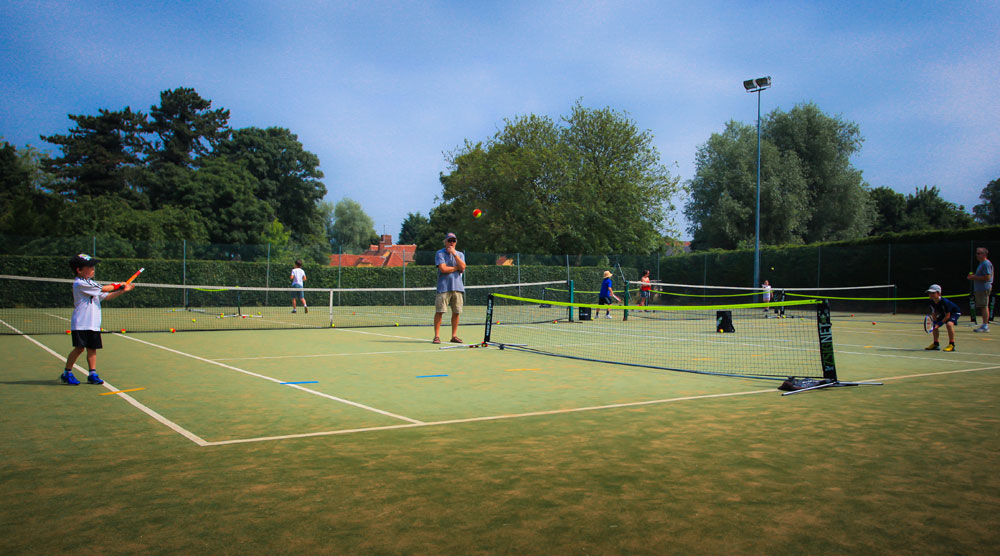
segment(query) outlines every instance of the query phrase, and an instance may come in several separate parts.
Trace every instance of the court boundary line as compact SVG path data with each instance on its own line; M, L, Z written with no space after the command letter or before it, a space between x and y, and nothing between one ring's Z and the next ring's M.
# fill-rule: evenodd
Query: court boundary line
M768 389L738 392L710 394L634 402L564 409L457 419L411 424L311 432L298 434L236 439L208 442L206 446L216 446L326 436L342 435L366 432L426 427L503 420L601 410L637 407L703 399L724 398L769 393L775 393L776 389ZM1000 366L984 367L880 378L870 380L895 380L1000 369Z
M105 380L102 385L112 393L125 400L130 404L170 429L198 445L204 447L212 444L207 441L138 401L133 397L120 391L109 382ZM61 361L65 361L65 357L33 338L21 332L7 322L0 320L3 325L13 330L22 337L28 340ZM75 364L73 368L87 374L90 370L82 368L79 364Z
M114 335L179 355L221 367L280 384L285 381L222 363L157 344L122 334L114 334ZM311 394L330 399L348 405L408 422L412 424L423 424L421 421L376 408L301 386L292 384L287 387L295 388Z

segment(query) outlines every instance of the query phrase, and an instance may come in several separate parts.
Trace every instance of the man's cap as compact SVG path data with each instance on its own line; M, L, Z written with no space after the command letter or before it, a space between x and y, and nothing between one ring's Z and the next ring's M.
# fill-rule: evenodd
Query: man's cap
M101 261L86 254L78 254L72 258L69 262L71 267L76 268L84 267L89 266L94 266Z
M941 293L942 289L940 285L936 284L932 284L926 291L925 293L933 293L931 292Z
M444 239L446 240L449 239L456 239L457 241L457 236L453 233L447 233Z
M613 276L611 272L606 270L605 272L604 270L603 277L606 278Z

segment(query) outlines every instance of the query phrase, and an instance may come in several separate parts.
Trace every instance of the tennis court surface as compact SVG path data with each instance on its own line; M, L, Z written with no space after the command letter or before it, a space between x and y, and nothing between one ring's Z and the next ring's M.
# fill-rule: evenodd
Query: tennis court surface
M428 326L325 327L106 334L98 366L106 385L62 386L57 381L70 341L62 334L1 335L3 426L3 554L103 553L557 554L682 553L991 553L1000 542L1000 445L996 441L1000 395L1000 346L991 334L974 334L966 319L958 329L957 352L928 351L920 316L844 314L834 316L833 337L840 380L885 382L885 386L839 388L782 397L774 380L703 375L656 368L610 364L495 347L439 349ZM679 334L650 337L650 315L635 314L627 321L531 322L517 341L573 337L560 343L573 351L592 341L663 358L724 359L753 358L755 349L735 351L723 344L752 331L718 334L713 322ZM761 326L815 329L815 319L761 319ZM483 340L484 325L464 322L459 334L469 344ZM773 344L755 358L775 357Z

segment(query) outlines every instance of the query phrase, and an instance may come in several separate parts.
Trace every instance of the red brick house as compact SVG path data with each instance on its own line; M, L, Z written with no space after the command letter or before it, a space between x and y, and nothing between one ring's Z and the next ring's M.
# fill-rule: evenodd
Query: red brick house
M370 245L368 249L359 255L335 254L330 254L330 266L369 267L397 267L404 266L413 262L417 245L392 245L391 235L381 235L378 245Z

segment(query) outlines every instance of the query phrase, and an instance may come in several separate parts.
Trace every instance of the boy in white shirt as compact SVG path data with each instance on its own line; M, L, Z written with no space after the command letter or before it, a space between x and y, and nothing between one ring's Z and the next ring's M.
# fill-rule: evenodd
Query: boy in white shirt
M304 288L304 282L306 279L305 271L301 268L303 264L302 259L295 260L295 268L292 269L291 274L292 287L300 289ZM292 313L296 313L296 304L298 299L301 299L302 304L305 313L308 313L308 309L303 291L292 291L292 304L293 308Z
M100 261L82 253L72 258L69 263L76 277L73 286L74 308L71 320L71 334L73 349L68 356L63 373L59 379L64 383L70 385L81 384L72 373L72 369L79 356L86 350L89 370L88 384L103 384L96 371L97 350L103 347L101 335L101 301L114 299L123 293L134 289L134 285L117 283L102 286L93 280L96 264Z

